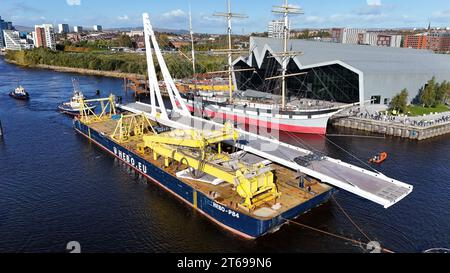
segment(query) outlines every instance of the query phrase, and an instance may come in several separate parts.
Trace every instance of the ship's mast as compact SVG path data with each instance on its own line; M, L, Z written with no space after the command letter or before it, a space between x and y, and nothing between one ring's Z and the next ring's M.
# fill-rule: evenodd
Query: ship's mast
M229 90L230 102L231 102L233 97L232 94L233 90L232 85L232 69L233 71L232 62L232 23L231 18L232 20L231 5L231 0L228 0L228 14L227 18L228 26L228 46L229 44L228 50L229 48L228 57L228 61L229 69L228 73L229 79Z
M289 18L287 10L288 4L288 0L285 0L285 6L286 8L284 14L284 48L283 50L284 54L287 54L288 46L288 41L290 32L289 25ZM282 109L285 109L286 103L286 75L288 63L289 59L285 57L284 59L283 57L282 80Z
M192 18L191 7L189 7L189 24L190 28L191 46L192 50L191 52L192 56L192 60L193 72L194 78L196 78L196 63L195 54L194 39L194 35L192 23Z
M230 103L233 99L233 70L232 61L233 63L232 56L233 52L235 52L232 47L232 18L247 18L247 16L240 14L232 13L231 10L231 0L227 0L228 8L228 12L226 13L216 13L213 15L218 16L225 17L227 18L228 26L228 63L229 69L228 67L229 89L229 95Z
M288 5L288 0L285 1L283 6L275 6L273 12L275 13L279 13L283 14L284 22L284 41L283 51L280 55L282 56L282 77L281 75L282 83L282 109L286 109L286 89L287 67L291 58L297 54L292 52L288 52L288 45L290 33L289 20L289 14L303 14L302 9Z

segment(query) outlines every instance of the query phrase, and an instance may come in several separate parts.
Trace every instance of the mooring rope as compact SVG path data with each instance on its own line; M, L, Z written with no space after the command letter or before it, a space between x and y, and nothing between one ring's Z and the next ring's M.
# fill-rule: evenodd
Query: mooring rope
M370 243L365 243L361 241L356 240L340 235L336 234L326 231L313 227L297 222L287 219L285 219L287 222L295 225L321 233L327 235L343 240L356 244L360 245L371 246ZM384 248L380 248L381 251L387 253L395 253L394 251Z
M333 195L332 197L333 201L337 204L338 207L348 219L355 227L369 242L372 241L366 233L360 227L360 226L356 224L356 223L337 201L334 197Z

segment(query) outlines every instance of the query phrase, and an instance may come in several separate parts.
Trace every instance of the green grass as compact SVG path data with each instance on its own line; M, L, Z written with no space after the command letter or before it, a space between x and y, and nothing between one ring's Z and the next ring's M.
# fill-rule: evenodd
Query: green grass
M434 107L428 107L430 108L420 106L418 105L412 105L408 106L408 111L409 111L408 115L411 116L419 116L426 115L432 113L438 113L450 111L450 108L447 106L443 104L441 104Z

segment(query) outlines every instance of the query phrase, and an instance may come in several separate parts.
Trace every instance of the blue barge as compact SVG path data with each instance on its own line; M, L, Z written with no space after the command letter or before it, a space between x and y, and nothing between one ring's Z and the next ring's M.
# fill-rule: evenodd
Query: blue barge
M128 145L121 145L110 136L117 121L110 120L91 124L85 124L78 119L74 119L74 128L77 132L134 169L196 210L218 225L244 238L254 239L277 230L289 220L293 219L328 201L335 191L333 187L317 182L311 184L306 191L294 183L298 182L294 172L280 167L280 169L275 168L277 179L277 186L281 194L274 206L268 206L252 211L246 211L235 205L238 201L236 193L231 191L231 185L227 192L222 192L222 196L232 196L218 199L213 190L219 187L178 177L172 172L153 159L149 156L143 155ZM236 200L234 204L229 200Z

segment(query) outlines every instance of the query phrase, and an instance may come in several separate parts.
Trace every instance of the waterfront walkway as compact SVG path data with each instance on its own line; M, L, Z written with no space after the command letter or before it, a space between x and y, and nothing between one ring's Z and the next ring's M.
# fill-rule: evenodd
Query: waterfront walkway
M371 105L363 108L356 107L345 111L333 117L332 121L333 125L343 127L367 131L391 135L420 140L429 138L445 134L450 133L450 112L436 113L424 116L417 116L413 117L407 116L393 116L382 114L383 112L387 111L387 106L381 105Z
M385 122L395 123L407 125L426 127L444 123L450 122L450 111L446 112L432 114L424 116L413 116L415 117L400 115L402 116L392 116L379 113L387 111L387 106L381 106L377 105L372 107L367 107L362 111L358 108L354 108L346 112L349 116L354 117L365 119L374 120Z

